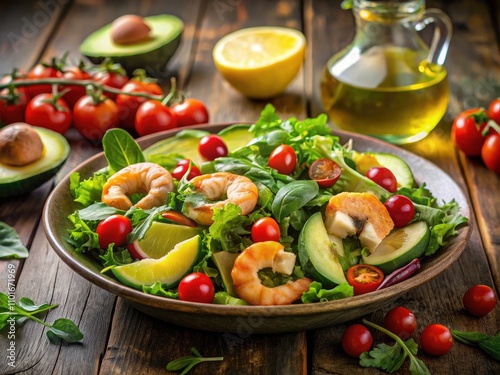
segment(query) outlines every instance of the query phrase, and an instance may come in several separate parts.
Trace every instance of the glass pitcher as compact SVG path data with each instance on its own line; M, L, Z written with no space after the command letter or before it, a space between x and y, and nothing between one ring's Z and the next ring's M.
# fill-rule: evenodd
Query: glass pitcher
M422 139L437 125L446 112L449 100L449 89L446 70L443 66L451 37L451 20L439 9L425 9L425 0L401 1L375 1L353 0L353 11L356 22L356 34L352 43L346 48L332 57L327 63L321 83L321 95L324 108L333 123L341 129L374 136L396 144L404 144ZM431 23L435 25L433 38L429 48L417 33Z

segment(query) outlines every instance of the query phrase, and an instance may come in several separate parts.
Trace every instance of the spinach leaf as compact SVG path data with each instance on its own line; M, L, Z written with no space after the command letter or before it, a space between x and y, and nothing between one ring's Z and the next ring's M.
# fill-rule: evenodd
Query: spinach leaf
M500 360L500 331L493 336L478 332L463 332L451 329L451 332L454 339L468 345L476 346L480 348L486 353L495 359Z
M103 150L112 174L129 165L137 163L144 162L145 158L140 147L128 132L119 128L111 129L106 132L102 140Z
M285 185L278 190L272 205L272 211L278 222L280 222L297 210L303 207L317 195L319 191L318 185L315 181L305 180L297 180Z
M16 231L11 227L5 223L0 222L0 259L16 259L27 258L29 254L27 249L22 243Z

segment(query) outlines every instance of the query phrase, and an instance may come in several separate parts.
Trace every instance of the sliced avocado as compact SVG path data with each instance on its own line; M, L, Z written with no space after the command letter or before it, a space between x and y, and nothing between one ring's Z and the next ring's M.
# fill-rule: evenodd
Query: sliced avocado
M235 260L239 254L237 253L230 253L226 251L220 251L212 254L211 258L218 269L220 273L225 287L228 294L233 297L238 297L232 281L231 272L234 265Z
M40 137L44 146L43 154L39 159L29 164L22 166L11 166L0 163L0 198L4 198L24 194L34 189L50 179L59 171L69 155L70 149L69 145L66 139L60 134L47 129L37 127L33 127Z
M101 63L106 57L110 58L116 63L121 64L126 71L130 74L136 69L140 68L145 69L149 67L158 70L162 69L172 57L176 51L180 43L184 25L182 21L177 16L166 14L162 14L153 16L144 17L144 21L151 28L151 38L147 40L138 43L122 45L112 42L110 35L111 23L95 31L86 38L80 46L80 53L96 64Z
M382 270L386 275L407 264L414 259L423 255L428 245L430 237L430 231L428 225L423 221L418 221L401 228L393 230L377 247L374 252L370 254L364 252L362 258L364 263L376 266Z
M405 160L396 155L387 153L366 152L364 153L354 153L354 161L356 164L356 168L361 174L365 175L368 170L372 167L384 167L390 170L395 175L397 182L397 188L405 187L410 188L414 186L414 178L411 170Z
M298 244L298 253L300 262L305 272L309 274L315 279L320 281L325 288L332 288L339 284L347 282L343 270L326 229L320 212L317 212L308 219L300 233Z

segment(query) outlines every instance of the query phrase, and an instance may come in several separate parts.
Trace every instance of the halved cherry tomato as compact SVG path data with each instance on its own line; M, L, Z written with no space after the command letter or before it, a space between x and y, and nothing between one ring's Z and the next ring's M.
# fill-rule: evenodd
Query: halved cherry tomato
M479 108L473 108L464 111L456 117L453 123L451 131L452 139L458 147L465 155L472 156L477 156L481 154L481 149L485 139L482 133L487 123L487 117L485 111Z
M497 298L495 293L492 288L486 285L475 285L467 290L463 297L463 304L465 309L470 313L475 316L481 317L486 315L495 308L497 302Z
M498 174L500 174L500 134L494 131L490 130L490 134L487 135L481 150L481 156L483 161L488 168Z
M99 238L99 246L103 249L107 249L110 244L113 243L117 246L121 246L126 244L128 234L133 230L132 225L130 219L122 215L117 214L108 217L100 222L96 228L96 232Z
M214 287L213 283L210 278L206 275L197 271L196 273L192 273L184 277L179 283L178 288L179 299L185 301L204 303L212 303L214 296Z
M200 175L202 174L198 167L193 164L190 163L190 161L184 162L186 161L183 161L188 159L184 159L177 163L176 167L173 169L172 174L171 172L172 176L173 177L179 181L182 179L189 169L191 164L191 169L187 177L188 181L195 177Z
M108 129L119 127L118 110L116 103L110 99L104 96L105 100L97 103L91 95L85 95L77 101L73 109L73 124L80 134L87 139L92 140L100 141Z
M420 335L420 345L425 352L431 355L438 356L444 355L451 349L453 342L452 335L450 331L446 326L439 324L432 324L424 328Z
M166 130L172 129L177 127L177 119L175 115L169 107L158 100L145 100L137 109L135 117L135 129L138 135L142 136L151 134Z
M64 100L60 98L55 98L53 94L49 93L44 93L36 96L27 104L25 115L25 120L28 124L45 128L63 134L70 129L72 121L72 115L68 106Z
M342 172L342 168L334 161L330 159L325 158L321 158L313 162L309 169L308 174L310 178L317 181L318 185L322 188L328 188L332 186L336 183L340 176Z
M417 324L415 316L409 309L399 306L393 308L387 312L384 318L384 327L390 331L395 334L403 340L407 340L414 333Z
M170 210L162 213L161 215L163 218L175 223L178 224L191 227L198 227L197 223L192 220L183 214L177 211Z
M346 275L348 283L353 287L354 291L354 295L359 295L375 291L384 279L384 275L383 271L376 267L371 265L363 264L358 264L349 268Z
M269 217L262 217L257 220L252 226L251 231L251 237L253 242L275 241L279 241L281 235L279 226L277 222L273 218Z
M398 228L405 226L414 218L415 211L413 202L406 196L396 194L388 198L384 203L384 205L389 213L390 216L394 223L394 226Z
M373 342L373 338L371 333L364 325L358 324L353 324L347 328L344 332L342 336L342 346L344 350L349 356L357 358L363 353L370 350Z
M395 175L388 169L384 167L372 167L366 172L366 176L373 181L390 192L396 192L397 188L397 181Z
M290 145L282 144L274 149L271 153L268 162L269 167L276 169L280 174L288 175L292 173L295 169L297 162L297 157L294 149Z
M224 157L228 155L228 150L227 146L224 141L220 136L213 134L202 137L200 140L198 147L198 151L203 158L210 161L214 160L219 157Z
M180 127L192 125L208 123L209 119L209 115L206 107L204 103L199 100L193 98L189 98L180 102L173 104L171 108L174 114L176 115L179 128Z

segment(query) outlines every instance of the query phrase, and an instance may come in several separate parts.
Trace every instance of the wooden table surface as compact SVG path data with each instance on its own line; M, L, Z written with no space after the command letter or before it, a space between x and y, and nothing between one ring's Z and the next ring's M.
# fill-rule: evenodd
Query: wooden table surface
M7 267L16 267L16 297L26 296L38 303L47 302L60 304L44 318L50 323L60 317L69 318L78 324L85 337L81 344L57 346L49 342L41 325L30 322L16 332L16 368L7 365L7 341L4 333L0 339L0 374L167 374L165 367L170 360L189 354L193 345L205 356L224 356L223 362L204 363L192 370L192 374L376 374L382 371L360 367L357 360L345 356L340 345L340 338L348 323L307 332L265 335L228 335L197 331L167 324L140 313L119 298L89 283L67 267L50 247L40 221L44 202L58 178L24 196L0 201L0 220L14 227L31 254L24 261L0 260L0 291L7 291ZM245 27L261 25L277 25L301 29L308 39L306 62L300 74L284 94L270 101L284 118L315 116L322 112L318 86L323 66L331 55L348 44L355 34L352 13L340 10L339 1L323 0L248 1L243 0L177 1L34 0L30 1L0 1L0 74L9 73L13 67L28 71L35 63L69 52L69 61L75 63L79 61L78 47L85 35L125 13L144 15L171 13L183 19L186 25L182 44L165 72L153 72L167 89L171 75L177 77L179 86L193 97L201 99L208 105L212 123L255 121L266 102L247 100L224 83L214 67L211 52L216 41L228 32ZM472 235L461 258L446 271L428 283L401 296L395 303L365 317L374 322L381 322L386 311L396 305L404 305L418 316L419 331L429 323L440 323L458 330L493 334L500 328L500 307L483 318L474 318L464 312L461 300L467 288L476 284L488 284L497 290L500 286L500 215L500 177L487 170L479 159L467 159L455 149L450 138L452 118L465 108L486 104L500 93L498 80L500 58L498 46L500 1L475 0L429 1L427 6L441 8L453 21L454 33L446 64L450 80L452 96L446 116L429 137L405 148L432 161L453 177L470 201ZM442 357L432 357L421 352L417 356L424 361L433 374L500 374L500 363L488 357L478 350L457 342L449 353ZM73 130L66 134L73 150L58 179L101 148L83 140ZM407 362L398 373L409 373Z

